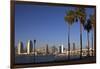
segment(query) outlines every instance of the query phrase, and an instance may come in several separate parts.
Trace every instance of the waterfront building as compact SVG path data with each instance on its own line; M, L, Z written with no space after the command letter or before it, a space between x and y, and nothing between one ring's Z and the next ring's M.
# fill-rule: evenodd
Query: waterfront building
M62 43L61 48L61 52L62 54L64 50L63 45Z
M24 52L24 47L22 42L20 40L18 43L18 54L20 54Z
M75 49L75 43L73 43L73 53L71 54L75 55L75 51L76 47Z
M15 46L15 54L18 54L18 46Z
M48 55L49 53L48 44L46 44L45 50L45 54Z
M56 50L56 47L54 45L52 48L52 54L55 54Z
M27 45L27 54L31 54L33 51L33 44L31 40L28 40Z
M63 43L60 47L59 45L59 53L63 53Z
M75 47L75 43L73 43L73 50L74 52L76 48Z

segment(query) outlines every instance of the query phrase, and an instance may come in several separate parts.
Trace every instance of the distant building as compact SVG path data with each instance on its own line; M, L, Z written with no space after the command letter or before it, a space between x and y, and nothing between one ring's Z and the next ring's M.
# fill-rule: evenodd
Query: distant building
M52 54L54 54L54 55L58 53L58 48L55 47L57 46L52 46Z
M18 47L18 54L20 54L24 52L24 47L22 42L20 41L19 40Z
M28 40L27 45L27 54L29 54L33 52L33 44L31 40Z
M73 51L77 50L76 49L75 47L75 43L73 43Z
M45 48L45 53L46 55L49 54L48 43Z
M17 54L18 54L18 46L15 46L14 51L15 49L14 53Z
M59 53L61 53L61 46L59 46Z
M52 53L54 54L56 51L56 47L54 45L52 48Z
M24 49L26 54L27 51L27 44Z
M36 40L34 40L34 55L36 51L35 46L36 48Z
M63 53L64 48L63 47L63 43L61 46L61 53Z
M59 45L59 53L63 53L63 49L64 51L63 46L62 44L60 47Z

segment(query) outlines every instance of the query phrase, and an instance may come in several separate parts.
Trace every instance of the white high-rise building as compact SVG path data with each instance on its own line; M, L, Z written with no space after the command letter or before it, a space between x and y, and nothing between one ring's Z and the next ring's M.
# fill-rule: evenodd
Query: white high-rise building
M24 49L23 44L20 40L18 43L18 54L19 54L23 53Z
M60 47L59 45L59 53L63 53L63 43Z
M33 52L33 44L31 40L28 40L27 45L27 54L29 54Z
M63 51L64 47L63 49L63 43L61 46L61 53L63 53Z

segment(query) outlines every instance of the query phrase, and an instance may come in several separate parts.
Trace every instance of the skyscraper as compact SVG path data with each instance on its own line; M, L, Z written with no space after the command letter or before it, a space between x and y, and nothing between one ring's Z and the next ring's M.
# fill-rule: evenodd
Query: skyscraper
M29 54L33 52L33 44L31 40L28 40L27 45L27 54Z
M63 45L62 45L60 46L59 47L59 53L63 53Z
M61 53L63 53L64 48L63 47L63 43L61 46Z
M59 53L61 53L61 46L59 46Z
M48 48L48 44L46 44L45 51L46 55L50 54L49 53Z
M24 52L24 47L22 42L20 40L18 43L18 54L20 54Z
M54 54L56 50L55 46L53 46L52 49L52 53Z
M75 43L73 43L73 50L74 52L76 48L75 47Z

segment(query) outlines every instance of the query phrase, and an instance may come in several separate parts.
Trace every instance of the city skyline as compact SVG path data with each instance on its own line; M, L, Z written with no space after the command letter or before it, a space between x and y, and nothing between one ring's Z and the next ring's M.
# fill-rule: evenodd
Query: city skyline
M33 5L29 4L25 5L16 4L15 7L15 46L17 45L19 40L21 40L23 43L25 47L27 40L32 40L32 42L35 38L37 41L37 47L43 46L47 44L50 46L54 45L58 45L62 44L65 46L63 47L68 47L67 42L68 44L68 36L67 38L68 32L68 25L64 20L64 16L66 15L66 11L68 11L70 9L74 9L74 7L65 7L49 6L45 6ZM80 48L79 44L80 46L80 35L79 33L80 29L79 29L80 27L79 22L74 23L71 27L71 31L70 33L71 35L70 40L71 46L74 42L78 48L79 46ZM85 47L87 43L86 44L87 40L87 32L83 30L83 48ZM94 8L86 8L86 12L87 16L90 16L89 15L94 13ZM90 40L91 38L91 30L90 32ZM90 41L90 45L91 47L91 43ZM86 18L88 19L88 17ZM73 35L74 33L74 37Z

